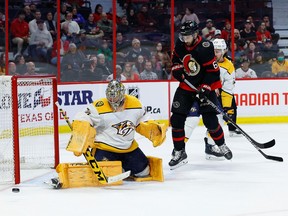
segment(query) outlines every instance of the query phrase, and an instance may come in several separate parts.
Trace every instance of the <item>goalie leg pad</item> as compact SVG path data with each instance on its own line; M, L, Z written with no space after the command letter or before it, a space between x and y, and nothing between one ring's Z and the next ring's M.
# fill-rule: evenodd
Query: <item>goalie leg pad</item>
M59 178L63 188L85 187L98 186L105 186L105 184L101 184L98 180L96 175L93 172L90 166L86 163L60 163L56 168ZM114 176L122 173L122 165L121 161L102 161L97 163L99 164L99 165L107 177L108 176ZM109 184L109 186L114 185L119 185L123 184L123 181L120 181Z
M150 170L149 176L145 177L134 177L134 180L138 182L149 181L155 181L164 182L163 168L162 163L162 159L160 158L149 156L147 156L149 162Z
M71 137L68 144L66 148L66 150L74 152L74 156L79 156L86 152L87 148L90 147L94 147L94 141L96 134L96 129L91 126L89 122L85 121L81 121L75 120L72 124L72 128L73 128Z

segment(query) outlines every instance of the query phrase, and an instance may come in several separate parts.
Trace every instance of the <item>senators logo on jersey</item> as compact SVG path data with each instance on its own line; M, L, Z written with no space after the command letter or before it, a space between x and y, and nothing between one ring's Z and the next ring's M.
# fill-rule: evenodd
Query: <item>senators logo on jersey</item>
M193 58L191 54L188 54L184 56L182 61L183 63L184 68L187 75L190 76L195 76L199 73L200 69L200 66L198 62Z
M125 136L129 134L134 130L135 130L135 126L132 121L127 120L113 125L111 126L117 129L117 134L123 136Z

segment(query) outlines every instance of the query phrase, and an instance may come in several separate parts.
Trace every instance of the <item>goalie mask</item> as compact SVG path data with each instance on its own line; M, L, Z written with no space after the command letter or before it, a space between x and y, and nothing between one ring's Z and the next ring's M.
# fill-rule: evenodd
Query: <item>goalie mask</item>
M119 81L115 80L111 80L113 81L110 81L107 87L106 92L106 97L110 105L113 109L115 112L122 104L123 106L125 95L125 88L123 84Z

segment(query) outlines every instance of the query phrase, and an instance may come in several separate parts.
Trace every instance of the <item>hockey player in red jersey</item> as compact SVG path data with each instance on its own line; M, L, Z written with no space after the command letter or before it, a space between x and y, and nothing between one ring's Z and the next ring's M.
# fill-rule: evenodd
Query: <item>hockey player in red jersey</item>
M217 104L217 98L214 90L222 87L221 86L220 75L220 70L215 57L213 44L198 35L198 25L192 21L187 21L180 27L180 36L175 45L172 55L172 74L180 83L174 95L172 106L172 114L170 121L172 128L172 136L174 147L172 154L172 158L169 163L170 169L174 169L188 162L185 150L185 132L184 127L187 116L195 100L199 103L199 112L202 116L204 124L216 144L226 159L230 160L232 157L232 153L225 143L224 134L221 126L218 121L216 110L206 103L205 97L209 98L213 103ZM184 82L184 79L188 80L194 86L199 89L199 95Z

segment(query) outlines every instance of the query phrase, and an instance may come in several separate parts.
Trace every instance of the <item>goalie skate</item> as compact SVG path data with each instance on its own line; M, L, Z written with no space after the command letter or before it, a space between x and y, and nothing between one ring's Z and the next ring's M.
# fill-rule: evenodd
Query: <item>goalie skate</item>
M62 188L62 184L59 179L60 178L53 178L45 182L44 183L48 185L54 189L61 189Z

